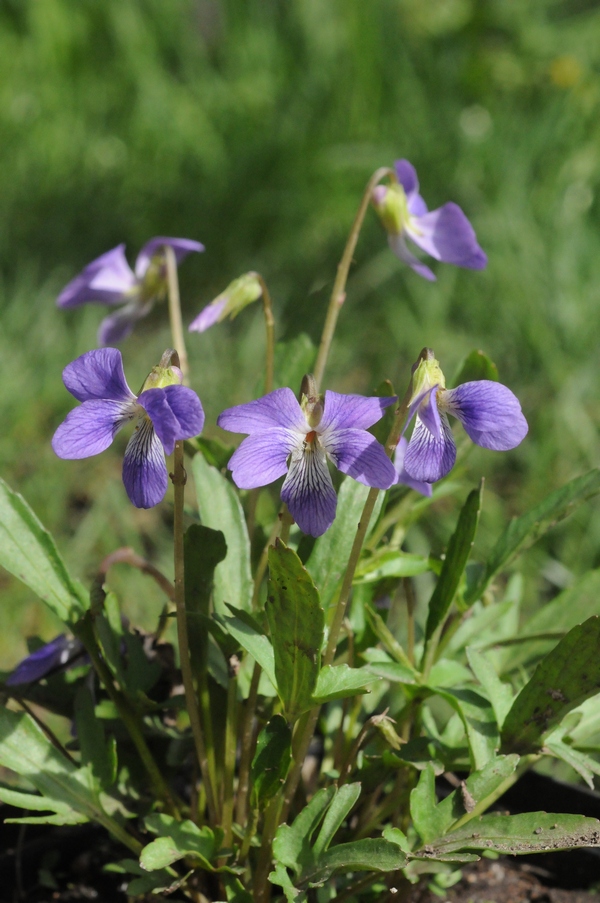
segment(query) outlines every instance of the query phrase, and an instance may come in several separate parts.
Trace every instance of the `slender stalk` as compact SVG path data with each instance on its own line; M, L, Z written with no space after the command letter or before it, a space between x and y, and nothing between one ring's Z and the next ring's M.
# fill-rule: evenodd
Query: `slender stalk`
M250 685L248 696L244 710L240 742L241 753L240 758L237 796L236 803L236 819L240 826L244 824L246 817L246 807L249 789L250 768L254 749L253 737L254 731L254 720L258 695L258 688L262 671L260 665L255 662Z
M345 299L345 289L349 271L363 221L370 202L373 190L383 178L389 177L397 181L395 171L385 167L377 170L371 177L366 186L341 259L337 271L324 326L317 358L313 374L318 388L322 380L339 314Z
M240 661L236 655L231 655L228 663L229 677L227 695L227 708L225 732L222 819L221 826L224 832L223 845L227 848L231 846L234 802L234 784L236 749L237 699L237 677L240 666Z
M40 728L44 733L56 749L74 766L78 767L79 763L75 760L49 727L42 720L29 706L24 700L14 697L21 707Z
M83 643L100 680L114 704L130 736L150 779L155 794L169 812L178 818L178 811L170 790L163 777L145 740L141 719L127 698L115 685L112 675L101 654L97 642L91 616L89 612L73 631Z
M416 603L413 585L410 578L403 578L403 584L406 596L407 612L407 655L412 666L415 662L415 619L414 615Z
M255 573L252 603L251 607L253 611L257 609L261 585L268 565L268 550L274 543L282 528L281 519L280 521L281 514L275 521L270 535L264 547Z
M265 282L263 278L260 274L256 274L262 290L263 307L266 331L266 351L265 374L265 394L269 393L273 390L274 376L274 351L275 347L274 334L274 330L275 322L272 307L271 297Z
M174 457L174 471L171 477L174 487L174 544L175 598L180 664L186 699L186 704L199 765L206 789L207 803L211 819L216 825L217 811L213 785L209 777L207 758L194 684L190 658L185 603L184 564L184 532L183 528L185 473L183 451L183 441L175 442Z
M281 798L278 794L272 799L266 810L260 850L254 878L254 895L255 903L269 903L271 888L268 877L271 868L272 844L280 821L281 803Z
M121 563L127 564L138 569L143 573L147 574L153 578L158 585L173 603L175 599L175 590L173 584L155 566L139 555L130 547L121 547L104 558L98 570L97 579L102 583L104 582L108 571L113 565Z
M237 864L243 865L248 855L252 840L255 834L258 821L258 809L256 808L251 811L250 815L237 860Z
M169 315L173 345L179 356L179 366L182 372L184 385L189 385L189 368L182 320L176 258L172 247L166 245L164 249L166 261L168 293Z

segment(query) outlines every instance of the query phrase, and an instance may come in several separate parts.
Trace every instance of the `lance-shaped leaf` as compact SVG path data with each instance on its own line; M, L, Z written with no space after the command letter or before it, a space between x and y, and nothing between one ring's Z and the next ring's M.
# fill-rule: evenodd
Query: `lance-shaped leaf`
M462 720L469 746L471 765L473 769L482 769L494 756L500 744L497 722L492 708L488 700L471 688L459 688L444 690L436 688L435 693L445 699L454 709Z
M510 816L504 816L492 814L478 817L470 821L463 827L429 843L426 850L416 852L421 856L434 859L461 850L487 850L514 855L570 849L576 847L600 847L600 821L579 815L551 814L544 812L535 812Z
M481 505L481 498L483 486L483 481L478 489L471 491L461 511L456 528L449 542L441 573L430 601L426 630L426 640L430 639L437 628L445 619L455 595L472 547L477 527Z
M487 693L489 699L495 714L498 725L501 728L513 702L513 692L511 687L499 679L491 662L483 653L472 647L468 647L466 651L471 669Z
M318 676L313 699L316 704L321 704L333 700L368 692L368 685L378 681L380 677L376 676L367 668L351 668L346 664L327 666L321 669Z
M227 548L223 533L203 525L191 524L184 536L185 601L191 660L195 673L207 668L208 650L208 632L205 625L209 615L209 606L214 580L215 569L227 556Z
M275 795L282 786L287 774L291 760L291 731L285 719L280 715L274 715L258 735L256 750L251 766L250 779L252 790L252 802L255 807L262 806Z
M50 534L43 526L22 496L12 490L4 481L0 480L0 565L22 581L64 622L72 625L83 615L89 605L88 593L80 583L71 578Z
M435 788L435 771L432 763L429 761L421 773L418 783L410 793L410 812L413 823L423 843L428 844L433 840L441 836L444 832L447 820L443 813L438 809Z
M180 859L189 857L196 860L199 866L211 871L216 868L210 863L218 851L223 834L216 834L207 826L200 828L191 821L187 820L178 823L173 817L163 814L152 814L145 819L146 828L153 833L158 834L158 838L145 846L140 855L140 866L149 871L159 870Z
M397 578L415 576L435 569L435 563L428 558L420 555L391 550L382 550L371 556L360 561L355 574L354 583L371 583L388 578Z
M328 610L344 573L356 532L370 488L349 478L343 482L339 492L335 520L327 532L317 539L312 552L307 562L307 567L318 589L323 607ZM377 520L385 494L380 492L369 525L368 535Z
M314 705L313 700L320 664L320 653L323 640L324 614L319 602L319 595L309 574L294 551L278 541L275 547L269 548L269 577L266 609L274 653L276 685L288 719L292 721Z
M526 514L511 521L497 541L491 552L480 580L465 596L465 601L470 604L480 597L496 574L510 563L520 552L534 544L544 533L559 521L572 513L578 505L600 492L600 469L595 469L571 481L564 486L548 495L541 503Z
M543 743L543 735L572 709L588 698L597 694L600 686L600 617L594 616L571 630L537 666L530 680L517 696L505 720L502 733L503 749L510 752L529 753L539 750Z
M312 869L308 869L302 876L302 883L307 883L311 887L321 886L335 872L376 871L386 872L397 871L406 865L407 857L397 844L392 843L384 839L370 838L362 840L336 845L320 856Z
M114 821L105 811L100 803L98 787L94 782L89 768L78 768L54 747L38 725L25 713L16 713L0 707L0 764L27 779L42 795L43 799L32 797L30 809L48 808L60 815L56 820L46 815L42 820L61 824L92 820L97 821L110 831L116 827ZM65 806L75 814L69 819ZM14 796L13 800L17 805L21 805Z
M235 608L230 605L228 607L233 617L222 618L220 622L226 631L239 643L240 647L250 654L263 670L275 688L276 687L275 664L273 648L269 639L253 616L248 613Z
M225 603L229 603L241 609L250 610L253 588L250 566L250 544L244 515L238 496L230 482L216 468L209 465L202 454L197 454L193 460L193 469L200 516L203 524L224 534L227 550L227 554L224 560L216 566L214 577L214 606L218 614L225 614Z
M436 807L436 826L441 829L441 834L445 834L453 828L457 822L467 821L471 812L475 818L496 799L499 793L514 773L519 761L519 755L494 757L483 769L474 772L455 790L443 799Z

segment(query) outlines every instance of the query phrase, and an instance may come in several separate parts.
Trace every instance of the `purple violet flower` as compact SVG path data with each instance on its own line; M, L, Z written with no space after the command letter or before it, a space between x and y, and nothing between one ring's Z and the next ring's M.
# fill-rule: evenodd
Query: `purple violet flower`
M436 281L434 273L407 249L406 238L410 239L420 248L437 260L471 269L483 269L487 264L487 257L478 244L474 230L460 207L451 201L430 213L419 191L419 184L415 168L406 159L395 161L395 166L398 182L387 186L379 184L373 191L372 202L388 234L388 242L394 254L421 276L430 281Z
M467 382L447 391L443 374L431 350L427 350L426 357L420 361L413 374L413 396L409 409L406 427L416 415L415 426L403 458L403 467L406 474L414 480L432 484L448 474L454 465L456 458L456 446L448 418L448 414L460 420L472 441L484 448L500 451L510 450L518 446L528 432L528 426L519 402L510 389L500 383L488 380Z
M148 315L156 300L162 299L167 294L166 262L164 250L166 246L173 248L178 265L190 252L204 252L204 246L197 241L177 238L157 237L147 242L138 254L134 272L126 261L123 243L102 255L92 262L62 290L57 299L57 306L61 308L73 308L89 302L111 305L122 305L119 310L107 317L101 322L98 333L98 345L105 346L120 342L130 334L138 320Z
M78 459L96 455L109 447L118 431L128 422L137 421L135 430L126 447L123 466L123 481L129 498L137 508L150 508L159 503L166 493L168 478L164 456L172 453L177 440L190 438L201 433L204 421L204 413L198 396L190 389L181 385L181 370L169 365L172 352L166 351L160 364L151 371L139 396L134 395L125 380L121 353L113 347L88 351L66 367L63 372L63 380L68 391L82 404L71 412L55 432L52 443L55 454L64 459Z
M36 682L67 665L82 664L88 660L82 643L77 639L62 634L40 647L20 662L4 682L8 687Z
M326 392L324 396L315 394L310 388L300 404L290 388L280 388L257 400L228 409L220 415L217 422L223 429L248 434L230 460L229 465L234 481L239 488L250 489L266 485L287 474L281 490L281 498L302 531L316 537L324 533L335 519L337 500L327 465L328 457L341 472L368 486L386 489L396 480L395 469L382 447L367 429L380 419L386 407L398 400L394 397L367 397Z
M396 483L404 485L427 497L432 497L432 488L431 483L416 480L409 475L405 469L404 465L404 461L408 444L406 437L402 436L397 445L393 461L397 475Z

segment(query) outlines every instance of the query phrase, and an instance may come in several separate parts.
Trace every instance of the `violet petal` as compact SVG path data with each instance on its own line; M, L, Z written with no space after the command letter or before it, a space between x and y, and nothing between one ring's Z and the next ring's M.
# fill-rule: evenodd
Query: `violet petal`
M143 304L136 298L134 298L117 311L104 319L100 324L97 336L97 342L100 347L111 345L121 342L130 335L138 321L148 315L153 306L153 300Z
M390 233L388 236L388 243L393 253L402 261L412 268L418 274L429 281L436 281L437 278L428 266L423 263L414 255L408 250L403 233L397 234Z
M511 390L498 382L483 380L465 383L445 393L444 402L447 411L460 420L472 441L485 448L502 451L514 448L522 441L528 431L527 421L522 413L520 403Z
M419 184L416 170L408 160L402 159L395 161L394 165L397 177L405 192L407 199L407 204L410 214L414 216L420 216L427 213L427 205L419 193Z
M201 333L205 331L210 327L218 322L224 309L228 302L228 298L224 297L208 304L191 323L188 328L189 331Z
M296 397L290 388L280 388L259 399L227 409L220 414L217 420L218 425L224 429L234 432L245 433L250 433L267 428L282 427L299 430L306 433L308 428L306 421Z
M432 487L430 483L413 479L406 471L404 467L404 460L406 451L408 444L408 440L403 436L398 443L394 457L394 464L396 472L396 483L405 485L419 493L427 497L431 497L432 493Z
M136 280L134 274L126 260L124 250L126 245L122 244L107 252L88 264L82 272L67 284L57 298L57 306L64 308L72 308L88 302L94 302L108 304L117 304L123 300L124 295L135 286Z
M204 413L199 399L194 391L186 387L178 385L172 385L165 388L151 388L142 393L138 398L138 402L147 412L153 423L154 427L167 455L172 454L176 441L198 435L201 431L204 421Z
M80 656L83 658L84 648L80 641L62 634L45 644L22 660L8 677L5 682L7 686L13 686L36 682L42 679L62 666Z
M107 399L117 401L133 401L135 397L128 385L125 378L121 353L116 348L104 348L90 351L85 353L65 367L62 374L64 383L68 391L78 400L83 402L94 399Z
M179 264L189 253L196 252L203 252L205 249L201 243L194 240L182 238L160 237L155 237L147 242L140 251L137 258L135 266L135 272L138 279L142 279L148 268L151 258L163 248L166 246L173 248L177 264Z
M327 465L324 450L315 446L310 452L299 448L293 452L289 471L282 487L281 496L282 501L287 504L289 511L301 530L306 534L317 537L323 534L331 525L335 517L337 500Z
M440 208L421 216L415 216L413 221L406 229L407 235L421 248L437 260L472 269L483 269L487 263L487 257L478 244L474 230L469 221L459 206L453 203L448 203Z
M456 459L456 448L451 429L445 414L441 416L442 437L437 440L417 414L416 424L406 450L404 461L404 467L409 476L420 482L434 483L451 471Z
M130 439L126 448L123 463L123 480L129 499L137 508L151 508L162 500L167 490L168 478L164 455L163 447L149 418L144 418Z
M131 410L131 404L109 400L94 399L83 403L68 414L66 419L57 429L52 440L52 448L58 457L71 460L89 457L100 453L110 446L117 432L134 416Z
M287 459L293 449L298 446L298 438L296 434L281 428L273 428L263 430L246 438L241 444L231 458L228 466L231 471L235 484L242 489L250 489L267 485L285 474L288 470Z
M334 433L327 438L327 444L323 443L325 449L339 470L365 485L382 489L387 489L395 482L396 472L393 465L379 442L369 433L361 429L345 429Z
M327 389L324 400L324 412L319 427L319 433L347 428L366 429L378 421L383 415L386 408L397 401L397 397L369 397L357 395L340 394Z

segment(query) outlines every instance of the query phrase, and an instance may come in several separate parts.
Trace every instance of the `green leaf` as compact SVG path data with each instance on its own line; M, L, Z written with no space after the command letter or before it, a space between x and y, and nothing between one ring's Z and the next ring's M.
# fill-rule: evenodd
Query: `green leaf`
M235 638L242 648L250 654L261 667L273 685L276 689L275 664L273 647L269 639L264 633L257 621L249 613L236 609L232 606L228 605L229 610L233 613L232 617L222 618L220 622L226 631Z
M306 565L318 589L323 607L327 611L332 603L335 593L344 573L356 532L370 488L349 478L342 483L338 496L336 517L331 527L316 542ZM368 530L367 537L375 524L382 506L385 494L381 492L378 497Z
M193 460L193 469L200 516L203 524L214 530L219 530L224 534L227 550L226 558L216 566L214 577L214 590L213 597L215 611L219 614L225 613L225 602L245 610L250 610L253 590L253 585L250 567L250 545L243 510L237 494L232 485L220 471L208 464L202 454L197 454Z
M304 807L291 825L284 824L279 826L273 844L273 852L275 860L294 871L298 876L301 872L303 864L312 862L310 843L313 834L336 793L336 787L328 787L320 790L313 796L308 805Z
M518 637L519 643L504 650L502 671L513 670L523 664L540 658L554 647L562 635L591 615L600 615L600 569L588 572L570 586L540 608L519 628Z
M187 820L179 822L170 816L162 814L152 814L145 819L146 828L153 833L159 834L158 838L145 846L140 855L140 865L146 870L152 871L161 869L182 858L192 857L198 861L199 866L210 871L214 870L211 861L218 851L221 839L208 827L199 828L191 821Z
M313 856L318 859L327 851L336 833L358 800L361 792L361 784L357 782L352 784L346 784L339 788L326 813L319 833L313 845Z
M319 671L313 698L314 703L321 704L333 700L368 692L367 686L380 679L369 668L351 668L346 664L332 666L326 666Z
M382 839L371 838L337 845L319 857L314 867L302 874L302 883L308 883L310 887L320 886L335 872L376 871L387 872L399 870L407 864L407 856L398 845Z
M450 384L453 388L466 382L484 380L498 381L499 377L498 370L496 366L486 354L480 350L474 350L464 358Z
M274 715L258 735L256 750L251 766L250 781L252 789L252 803L254 807L262 806L280 790L287 774L291 760L291 731L283 715Z
M361 560L355 574L354 583L371 583L388 578L398 578L418 575L432 570L432 564L428 557L398 551L386 550L381 550L368 558Z
M591 790L595 789L593 774L600 775L600 764L589 756L562 742L562 739L552 734L550 738L546 738L544 745L544 750L567 764L577 772L589 786Z
M209 636L205 624L210 612L210 602L214 581L215 569L226 558L227 550L224 534L203 525L192 524L184 534L185 600L191 662L195 673L200 673L207 669Z
M483 481L479 488L470 492L461 511L456 528L449 542L441 573L430 601L426 629L426 642L430 639L439 625L444 622L455 595L472 547L478 523L483 485Z
M574 627L538 665L529 681L517 696L505 720L502 733L503 748L507 751L526 753L537 751L543 744L543 735L570 711L586 699L597 694L600 686L600 657L598 653L600 641L600 618L594 615L582 624Z
M472 647L468 647L466 651L470 667L489 697L499 727L501 728L508 713L513 703L513 692L510 686L500 680L490 660L482 653Z
M474 818L482 808L487 808L486 802L491 795L496 793L502 786L514 773L519 761L519 755L499 756L491 760L483 769L473 772L465 781L461 782L461 787L455 790L442 800L436 807L436 824L441 830L441 834L447 833L456 823L462 821L472 810Z
M374 632L390 656L409 670L416 674L415 670L403 648L388 627L380 615L370 606L365 605L365 613Z
M414 826L422 840L423 844L428 844L443 834L446 819L444 813L439 811L435 791L435 773L433 764L429 761L421 773L418 783L410 793L410 813Z
M83 615L89 606L88 594L81 584L71 578L50 534L43 526L22 496L10 489L4 481L0 479L0 565L22 581L65 623L72 625Z
M95 820L111 831L115 824L102 807L89 768L78 768L54 747L38 725L25 713L16 713L0 707L0 765L10 769L30 781L47 803L52 802L53 810L63 814L65 804L80 816L79 820Z
M600 847L600 824L598 820L577 815L550 814L543 811L509 816L491 814L477 817L461 828L429 844L424 854L434 859L440 855L462 850L486 850L515 855L568 849L578 847Z
M286 387L292 387L294 393L298 393L303 376L311 372L316 356L316 348L309 336L303 332L287 342L278 342L275 347L274 362L274 370L276 383L275 388Z
M84 684L78 689L75 699L75 717L77 728L77 735L80 744L82 764L90 764L93 774L103 789L107 789L115 782L117 765L115 751L112 745L107 744L102 721L95 716L95 707L91 692L88 685Z
M31 811L40 811L48 813L40 817L29 816L21 818L5 819L5 823L12 823L70 825L88 822L88 817L77 812L64 802L35 794L16 791L8 788L0 787L0 801L12 806Z
M494 756L500 744L497 722L493 711L487 699L471 688L459 688L444 690L435 687L435 693L445 699L454 709L460 717L464 727L468 743L472 769L477 770L482 769Z
M571 481L564 486L548 495L545 500L526 514L511 521L500 536L492 550L486 564L484 573L478 582L465 596L465 603L470 604L480 597L496 574L505 567L521 552L532 545L549 529L562 519L573 513L576 507L600 492L600 469L595 469Z
M321 646L323 642L324 614L319 602L319 595L309 574L294 551L277 541L276 547L269 547L269 577L266 610L274 653L276 685L288 718L292 721L314 705L313 698L319 671Z

